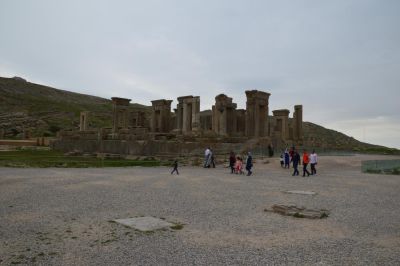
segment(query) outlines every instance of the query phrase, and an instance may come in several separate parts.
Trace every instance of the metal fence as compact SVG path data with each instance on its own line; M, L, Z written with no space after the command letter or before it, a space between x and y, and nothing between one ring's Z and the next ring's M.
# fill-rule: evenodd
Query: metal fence
M400 173L400 160L369 160L365 161L362 161L361 168L362 172L369 173L378 173L395 174L399 175Z

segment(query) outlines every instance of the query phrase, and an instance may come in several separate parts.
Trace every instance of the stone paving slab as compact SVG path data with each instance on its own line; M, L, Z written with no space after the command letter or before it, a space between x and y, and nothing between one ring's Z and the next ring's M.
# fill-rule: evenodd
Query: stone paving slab
M136 229L140 231L151 231L158 230L171 227L175 225L158 218L147 216L149 217L139 217L131 218L119 219L113 220L117 223Z

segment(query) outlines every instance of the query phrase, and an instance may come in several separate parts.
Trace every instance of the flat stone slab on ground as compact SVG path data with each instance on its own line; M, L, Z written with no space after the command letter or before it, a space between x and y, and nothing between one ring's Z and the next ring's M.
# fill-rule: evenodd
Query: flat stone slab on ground
M284 191L284 193L296 194L307 195L315 195L318 193L311 191L306 191L296 190L293 190L289 191Z
M176 224L174 224L170 223L158 218L152 217L135 217L137 218L116 219L115 222L141 231L151 231L158 230L166 228L170 228Z

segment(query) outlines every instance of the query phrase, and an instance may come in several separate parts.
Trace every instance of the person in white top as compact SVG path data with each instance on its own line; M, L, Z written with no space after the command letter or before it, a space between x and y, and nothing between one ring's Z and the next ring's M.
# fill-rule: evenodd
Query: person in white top
M209 164L211 152L210 148L208 147L205 151L204 167L205 168L209 167Z
M315 175L316 174L316 170L315 166L316 166L318 161L317 154L316 155L315 150L313 150L310 156L311 173L311 175Z

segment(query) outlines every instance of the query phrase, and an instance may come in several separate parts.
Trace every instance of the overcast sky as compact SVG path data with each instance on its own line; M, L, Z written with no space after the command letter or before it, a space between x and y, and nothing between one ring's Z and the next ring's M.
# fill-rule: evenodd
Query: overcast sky
M204 0L110 1L0 0L0 76L21 76L31 81L67 90L109 98L113 96L130 98L134 102L149 105L151 100L163 98L174 100L174 108L178 96L198 94L201 98L201 110L210 109L217 94L224 93L233 98L240 108L245 108L245 89L256 89L270 92L270 110L286 108L292 111L295 104L304 104L304 120L337 130L366 142L400 148L400 1L346 0L323 1L317 0L265 1Z

